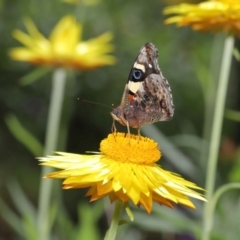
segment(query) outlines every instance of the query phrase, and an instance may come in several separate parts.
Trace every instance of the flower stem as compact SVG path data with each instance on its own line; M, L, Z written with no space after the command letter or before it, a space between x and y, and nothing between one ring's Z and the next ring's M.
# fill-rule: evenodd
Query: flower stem
M212 228L212 223L213 213L211 209L213 198L216 172L216 168L220 143L222 125L223 121L224 110L226 98L230 68L231 64L234 41L233 37L229 36L225 40L220 71L219 79L216 96L216 101L213 118L213 124L211 133L209 150L208 159L207 173L206 180L206 197L209 203L206 203L204 207L203 223L203 227L202 240L210 240L210 232Z
M211 207L211 214L213 215L216 206L218 201L222 195L226 192L230 190L236 189L240 189L240 183L227 183L229 184L225 184L217 189L213 196L211 203L212 204Z
M221 58L223 45L225 38L225 34L217 34L214 38L211 54L210 73L212 74L208 75L209 79L205 89L203 89L204 91L204 102L205 108L204 119L203 134L203 138L206 142L207 143L202 145L201 154L201 160L200 158L201 167L205 167L207 163L207 159L209 151L209 147L210 137L212 126L214 107L215 109L216 93L217 81L219 77L219 66L221 62Z
M104 239L105 240L115 240L117 232L118 227L121 214L123 206L123 204L120 200L116 200L114 211L111 224L109 229Z
M51 95L49 111L47 125L45 143L44 155L48 155L55 151L57 147L59 130L63 99L64 99L64 92L66 80L66 74L65 70L61 69L56 69L53 74ZM43 179L41 179L39 197L39 203L38 226L38 240L48 240L50 233L49 212L50 202L52 187L52 181ZM41 177L52 171L50 167L42 166L42 172Z

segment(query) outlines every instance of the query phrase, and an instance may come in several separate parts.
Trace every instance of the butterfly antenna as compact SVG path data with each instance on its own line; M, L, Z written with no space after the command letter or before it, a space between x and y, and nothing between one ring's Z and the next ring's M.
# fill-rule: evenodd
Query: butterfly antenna
M113 109L114 108L112 103L112 106L110 106L103 104L91 101L83 99L78 98L79 101L89 103L98 105L109 108Z

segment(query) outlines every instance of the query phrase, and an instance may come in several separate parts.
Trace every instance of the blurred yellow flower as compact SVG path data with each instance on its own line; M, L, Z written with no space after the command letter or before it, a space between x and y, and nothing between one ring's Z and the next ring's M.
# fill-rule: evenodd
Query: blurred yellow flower
M76 68L83 70L89 70L104 66L105 65L113 65L115 62L115 57L107 54L113 51L113 45L109 43L113 36L111 33L107 32L95 38L90 39L86 41L81 41L82 29L82 25L76 22L75 18L72 16L64 16L57 24L50 35L49 39L45 38L38 30L34 24L30 19L26 19L24 23L28 31L29 35L19 30L15 30L13 33L14 37L26 47L19 47L11 49L10 54L9 52L11 58L18 61L25 61L35 65L58 66Z
M163 14L176 14L176 16L172 16L164 21L168 24L175 23L179 26L191 26L195 30L206 31L210 31L214 32L223 31L240 37L240 0L210 0L197 4L182 4L166 7Z
M49 156L44 158L40 158L41 164L62 169L61 171L51 173L46 176L48 178L64 178L63 189L78 188L90 188L85 196L91 196L91 202L107 196L108 196L111 202L119 199L123 202L127 202L131 200L134 204L138 206L142 205L149 214L151 212L153 201L166 206L173 208L173 203L181 204L191 208L195 208L189 197L195 198L201 200L206 201L203 196L191 189L203 190L191 182L185 180L176 174L164 170L156 163L161 156L158 144L151 139L132 135L126 135L122 133L109 134L107 138L101 141L99 153L94 153L90 155L83 155L59 152L57 156Z
M183 0L164 0L164 3L167 5L179 4L183 2ZM185 3L199 3L199 0L185 0Z

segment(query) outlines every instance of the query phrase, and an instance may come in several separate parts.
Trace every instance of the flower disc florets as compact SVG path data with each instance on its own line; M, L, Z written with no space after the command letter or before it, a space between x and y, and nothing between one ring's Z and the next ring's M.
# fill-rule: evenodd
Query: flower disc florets
M109 134L107 138L101 141L100 147L100 151L111 158L117 161L122 162L136 163L143 164L151 164L159 160L161 156L161 152L160 152L158 144L151 139L146 137L138 136L130 134L118 133Z

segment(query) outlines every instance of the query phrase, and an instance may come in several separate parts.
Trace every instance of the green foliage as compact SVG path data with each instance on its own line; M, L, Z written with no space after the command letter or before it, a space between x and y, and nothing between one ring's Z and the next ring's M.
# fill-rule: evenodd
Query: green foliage
M240 150L238 147L236 158L235 164L231 171L229 173L229 177L230 181L235 182L240 182Z
M35 69L31 72L25 76L24 76L20 79L19 83L24 86L32 83L36 81L41 78L51 70L50 68L38 68L36 69Z
M40 187L34 179L40 176L40 168L35 158L43 154L42 142L45 137L45 132L52 85L51 82L50 69L12 61L8 56L8 50L21 45L12 38L11 32L16 28L24 31L23 18L27 16L31 17L42 33L47 37L60 18L68 14L74 15L83 25L83 40L94 37L106 31L112 31L114 35L115 55L118 59L116 66L100 68L90 72L68 71L68 81L65 91L65 99L62 105L61 127L58 139L58 150L66 148L68 152L82 153L87 150L98 151L100 140L111 131L112 120L109 114L110 109L78 101L78 98L102 103L111 107L111 104L118 105L133 62L141 46L150 40L159 48L159 63L164 76L168 79L172 89L176 112L172 121L145 126L141 132L155 139L160 144L163 154L160 164L169 170L176 172L204 187L206 171L206 159L203 151L209 144L208 139L203 139L204 124L209 120L210 124L206 130L207 134L211 131L212 109L215 105L210 96L215 97L219 67L220 54L222 46L221 41L212 41L213 35L194 32L187 29L164 25L162 12L163 4L159 1L135 1L131 0L111 1L104 0L93 6L71 5L59 0L35 0L0 1L1 20L0 57L1 84L0 93L1 115L6 120L1 122L0 147L2 158L0 165L0 176L2 176L0 187L0 216L8 225L7 233L0 233L0 238L6 239L6 235L12 239L38 239L38 198L36 189ZM96 240L102 239L107 229L106 216L110 211L102 206L102 201L87 204L80 191L66 200L66 195L59 193L61 187L57 186L53 191L59 198L54 197L49 207L49 227L51 234L51 240L83 240L87 239ZM133 210L134 221L120 226L123 230L118 239L132 239L147 240L149 235L163 240L162 233L169 233L172 237L188 233L200 239L203 205L196 203L197 211L180 208L172 209L155 205L152 214L148 215L140 210ZM225 194L216 206L212 240L238 239L240 234L238 226L240 213L239 190ZM231 170L226 169L217 174L217 186L233 181L239 182L240 170L239 150L237 150L236 161L232 163ZM239 96L238 83L239 73L233 70L230 92L226 108L238 109L234 100ZM238 130L226 124L223 134L238 142ZM239 112L226 109L225 116L230 123L240 120ZM239 52L235 47L234 56L239 62ZM211 91L207 92L209 85L213 86ZM119 130L126 131L123 127L117 126ZM223 163L219 162L219 168L224 167ZM213 105L206 111L208 104Z
M14 136L21 144L25 145L28 150L34 155L36 156L40 156L43 152L43 148L40 142L30 133L25 129L14 115L10 114L6 116L5 121L9 129Z
M227 109L225 113L225 117L233 121L240 122L240 113L239 111L235 111L233 110Z

